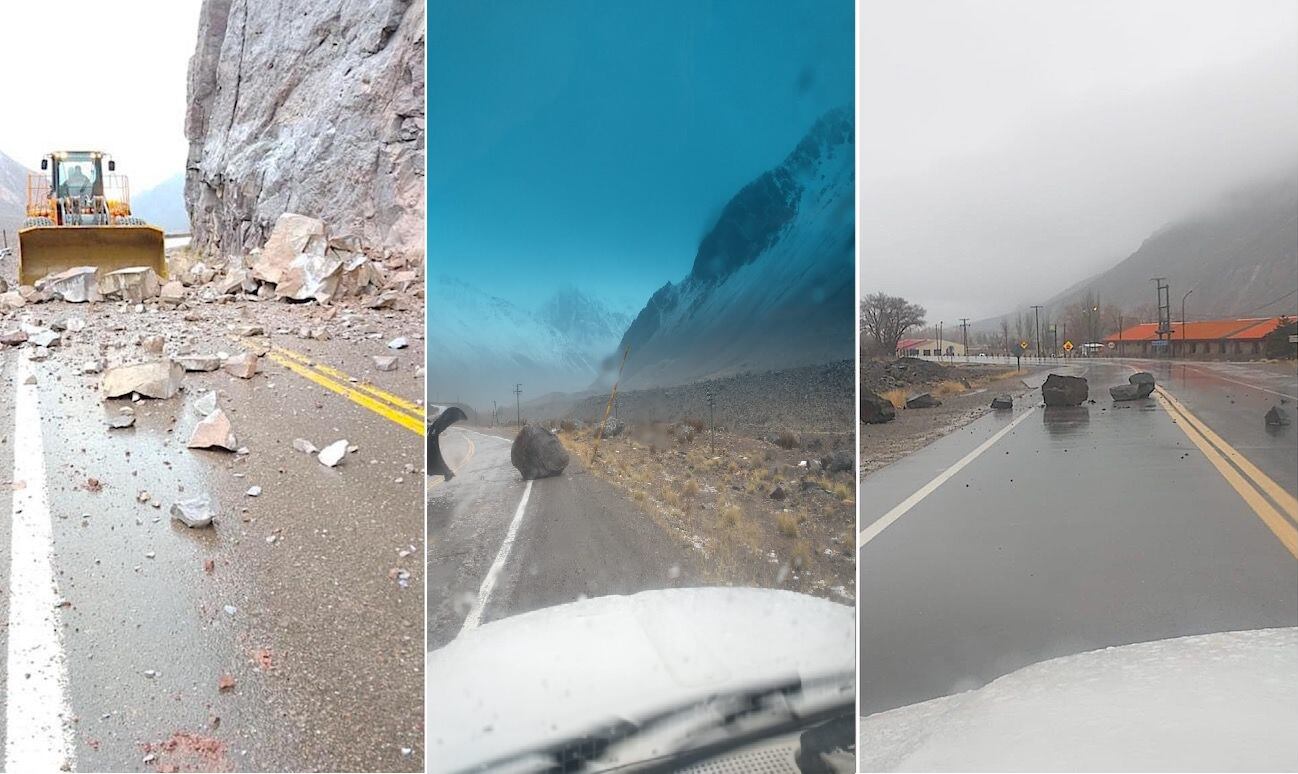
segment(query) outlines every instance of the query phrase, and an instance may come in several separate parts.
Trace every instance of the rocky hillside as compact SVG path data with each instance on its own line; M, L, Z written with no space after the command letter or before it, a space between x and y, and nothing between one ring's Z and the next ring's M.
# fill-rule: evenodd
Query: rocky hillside
M1188 310L1192 319L1293 313L1298 307L1298 170L1293 170L1283 178L1262 182L1224 197L1216 205L1160 229L1147 238L1135 252L1114 267L1059 294L1046 305L1054 309L1074 302L1089 289L1098 292L1103 303L1134 311L1155 303L1155 289L1150 277L1168 277L1175 306L1184 292L1194 289Z
M631 347L624 378L627 387L664 386L706 378L852 359L854 343L853 203L854 145L853 113L846 107L824 115L780 165L750 182L731 199L697 250L691 272L678 284L669 283L656 292L628 329L619 348Z
M10 246L14 244L16 229L20 227L24 219L26 202L26 185L28 170L21 164L0 151L0 228L9 231Z
M423 0L345 0L317 4L286 0L203 0L196 49L189 66L186 134L190 144L184 194L197 248L212 252L236 253L262 245L280 213L293 212L323 219L334 232L356 235L370 254L423 254L425 13Z

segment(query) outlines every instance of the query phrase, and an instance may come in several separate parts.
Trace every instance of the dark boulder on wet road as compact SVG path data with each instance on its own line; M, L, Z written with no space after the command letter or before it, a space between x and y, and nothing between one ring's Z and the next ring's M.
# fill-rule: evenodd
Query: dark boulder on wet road
M511 462L525 480L556 476L563 472L569 461L569 455L556 435L542 427L529 423L520 430L511 447Z
M1291 421L1289 414L1286 410L1278 406L1273 406L1265 416L1265 425L1275 427L1290 425Z
M1068 406L1076 406L1085 402L1088 396L1088 383L1084 377L1066 376L1052 373L1048 375L1046 380L1041 389L1044 402L1047 407Z
M895 418L895 409L890 401L861 386L860 391L860 419L862 423L877 424L889 422Z
M1152 374L1145 372L1139 372L1129 377L1129 384L1110 387L1109 391L1114 401L1122 401L1142 399L1150 396L1155 388L1155 380Z
M998 410L1013 409L1013 401L1011 395L1002 394L994 397L991 403L991 408Z

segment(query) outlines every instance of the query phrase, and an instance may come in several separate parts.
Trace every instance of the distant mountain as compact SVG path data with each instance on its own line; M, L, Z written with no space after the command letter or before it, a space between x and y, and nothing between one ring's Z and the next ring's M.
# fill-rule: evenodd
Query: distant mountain
M15 234L25 218L26 208L26 189L28 169L4 153L0 151L0 228L7 230L11 248L16 240Z
M190 224L185 205L184 194L185 177L183 173L179 173L152 188L131 197L132 213L150 224L158 226L168 233L182 233L190 231Z
M656 292L633 321L618 348L631 347L623 381L630 387L662 386L745 372L823 363L854 357L854 128L851 108L840 108L823 115L781 164L747 184L726 205L713 228L701 241L690 273L679 284L668 283Z
M588 355L597 363L616 355L618 344L632 319L628 312L616 311L603 302L586 294L574 287L569 286L560 289L542 304L537 314L538 318L565 336L573 346Z
M612 352L620 332L611 333L609 326L616 325L618 315L576 289L564 289L543 304L540 311L532 312L445 275L433 275L427 296L429 356L428 388L430 400L463 401L482 411L489 411L493 400L503 405L513 401L512 389L516 383L523 383L523 402L549 393L579 391L589 386L599 375L602 361Z
M1178 318L1180 298L1192 289L1186 317L1200 319L1273 315L1298 312L1298 168L1279 178L1261 181L1222 197L1213 205L1154 231L1132 254L1113 267L1072 286L1050 299L1045 308L1057 311L1077 302L1089 291L1097 293L1104 307L1151 317L1157 300L1153 277L1167 277L1170 286L1173 318ZM970 326L975 330L994 330L999 317Z

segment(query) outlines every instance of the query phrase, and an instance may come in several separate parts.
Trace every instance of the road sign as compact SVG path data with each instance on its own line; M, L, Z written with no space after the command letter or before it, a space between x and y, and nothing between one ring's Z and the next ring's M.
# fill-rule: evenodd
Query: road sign
M1020 340L1019 345L1022 350L1026 350L1030 343L1026 340Z
M1071 352L1074 346L1071 340L1066 340L1063 345L1064 350Z
M1112 341L1111 341L1107 343L1107 345L1109 349L1113 349L1116 347L1116 343Z

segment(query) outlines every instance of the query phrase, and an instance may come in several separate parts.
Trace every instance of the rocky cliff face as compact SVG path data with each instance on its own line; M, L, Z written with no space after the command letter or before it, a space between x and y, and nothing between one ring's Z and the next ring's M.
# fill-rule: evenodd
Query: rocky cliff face
M11 247L16 244L16 231L21 225L25 217L27 169L21 164L0 151L0 227L8 231L9 243Z
M379 257L398 255L421 259L424 251L424 114L425 12L423 0L343 0L319 4L285 0L203 0L196 49L189 65L186 134L190 144L185 181L185 199L197 248L214 253L240 253L263 244L280 213L295 212L326 220L332 232L358 236L366 251Z

